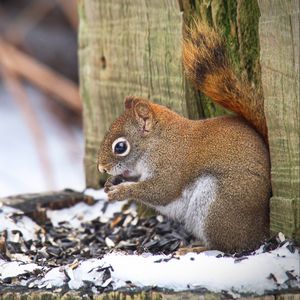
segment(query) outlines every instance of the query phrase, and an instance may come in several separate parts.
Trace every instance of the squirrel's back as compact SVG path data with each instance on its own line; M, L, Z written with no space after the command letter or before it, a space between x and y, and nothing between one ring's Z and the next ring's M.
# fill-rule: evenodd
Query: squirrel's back
M225 116L203 120L194 121L174 116L172 112L168 113L173 120L164 125L164 131L159 147L152 152L149 160L157 166L164 166L164 174L176 174L176 176L164 177L160 192L163 196L161 204L154 206L160 212L183 223L186 229L203 242L208 248L234 252L257 247L269 234L269 221L268 217L270 190L270 168L268 150L262 138L243 118L235 116ZM175 198L172 194L172 201L166 198L168 187L174 191L175 186L180 188ZM161 108L157 105L149 104L161 109L155 110L159 120L161 115L165 118L168 112L166 108Z
M225 43L221 36L211 28L203 24L199 23L187 32L187 36L184 40L183 47L183 63L187 77L189 78L196 87L208 96L213 99L213 101L243 117L262 135L267 144L267 129L265 120L263 99L255 93L248 83L240 81L235 75L230 66L226 53Z

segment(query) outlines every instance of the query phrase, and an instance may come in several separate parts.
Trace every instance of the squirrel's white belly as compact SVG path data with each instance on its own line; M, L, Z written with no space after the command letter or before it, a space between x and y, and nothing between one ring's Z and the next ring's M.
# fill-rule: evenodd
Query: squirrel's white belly
M199 178L190 186L183 190L181 197L177 199L165 206L155 206L156 209L163 214L171 218L183 223L187 231L192 233L196 237L204 242L206 241L205 232L204 234L205 221L208 214L209 208L212 203L216 198L217 180L214 176L210 175L206 175Z

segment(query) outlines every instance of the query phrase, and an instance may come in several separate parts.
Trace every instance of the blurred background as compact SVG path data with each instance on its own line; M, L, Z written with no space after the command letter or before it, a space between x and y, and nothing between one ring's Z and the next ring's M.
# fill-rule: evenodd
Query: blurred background
M4 196L22 193L37 192L67 188L82 190L84 186L83 155L82 108L79 95L78 84L77 37L78 20L76 0L0 0L0 196Z

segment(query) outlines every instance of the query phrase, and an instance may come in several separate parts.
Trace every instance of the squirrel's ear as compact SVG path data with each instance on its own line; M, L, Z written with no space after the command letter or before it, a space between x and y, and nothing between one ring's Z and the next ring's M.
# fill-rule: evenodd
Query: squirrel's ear
M129 109L133 108L134 102L134 100L137 98L133 96L128 96L125 98L124 105L125 105L125 109Z
M134 106L134 111L138 124L143 135L147 135L152 130L154 121L153 118L153 112L149 104L143 101L137 101Z
M136 119L137 120L140 131L143 135L147 135L152 129L153 125L153 119L154 115L152 110L149 104L144 100L134 96L127 96L125 99L125 109L133 109L133 112Z

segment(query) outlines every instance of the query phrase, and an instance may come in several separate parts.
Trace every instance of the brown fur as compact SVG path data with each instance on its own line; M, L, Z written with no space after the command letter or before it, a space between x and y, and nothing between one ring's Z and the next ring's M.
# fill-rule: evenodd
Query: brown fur
M195 121L184 118L164 107L138 97L128 97L125 102L125 111L111 126L101 145L99 153L99 170L106 171L114 176L106 184L109 200L118 200L131 199L143 202L151 206L164 206L179 198L187 187L201 176L210 175L217 179L216 198L210 207L205 220L206 247L231 252L256 247L268 234L268 213L270 190L270 167L267 147L260 135L240 117L224 117ZM197 86L219 103L237 112L250 122L254 121L255 128L266 138L266 130L264 119L261 119L262 105L258 103L258 108L249 108L248 105L254 105L259 99L250 100L252 93L247 94L248 88L243 88L230 70L220 38L213 32L204 27L199 26L191 34L190 39L185 41L184 50L184 63L188 75ZM112 153L112 143L119 137L125 137L131 146L130 153L123 158ZM113 185L114 178L123 175L129 182L133 177L144 176L144 179L125 184ZM256 110L258 115L254 115Z
M264 138L267 143L267 131L266 122L264 114L264 107L263 98L255 94L246 82L240 82L235 75L230 67L230 64L227 58L225 44L222 38L212 28L198 22L191 30L188 30L187 37L184 41L183 46L183 63L187 77L193 82L195 86L222 106L236 113L246 119Z

